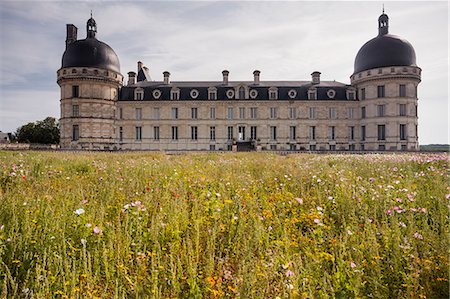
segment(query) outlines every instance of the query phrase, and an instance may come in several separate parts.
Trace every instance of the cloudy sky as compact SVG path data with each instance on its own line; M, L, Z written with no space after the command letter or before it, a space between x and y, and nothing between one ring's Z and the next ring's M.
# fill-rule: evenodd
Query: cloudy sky
M261 72L261 80L309 80L313 71L321 71L323 80L334 80L349 84L357 51L364 43L378 34L377 20L384 2L386 12L390 18L390 33L402 36L415 47L418 65L422 68L422 82L419 87L419 143L449 143L449 30L449 5L447 1L395 1L346 2L298 1L279 2L259 1L86 1L15 1L1 0L0 5L0 130L4 132L14 131L23 124L50 116L59 117L59 88L56 82L56 72L61 66L61 58L65 48L66 24L71 23L78 27L78 38L86 38L86 23L92 9L98 28L97 38L109 44L119 56L122 74L136 70L136 63L139 59L148 67L154 80L162 80L162 71L171 71L171 80L221 80L221 70L230 70L230 80L252 80L252 71L258 68Z

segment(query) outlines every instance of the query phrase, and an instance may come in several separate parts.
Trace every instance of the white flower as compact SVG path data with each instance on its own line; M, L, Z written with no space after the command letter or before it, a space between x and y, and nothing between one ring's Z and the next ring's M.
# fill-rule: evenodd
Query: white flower
M87 240L83 238L80 240L83 245L85 245L87 242Z
M78 209L73 212L77 215L80 215L86 212L85 211L85 210L81 208Z
M349 235L353 235L352 231L351 230L347 230L347 234Z
M89 228L93 225L90 223L86 223L85 226L87 228Z

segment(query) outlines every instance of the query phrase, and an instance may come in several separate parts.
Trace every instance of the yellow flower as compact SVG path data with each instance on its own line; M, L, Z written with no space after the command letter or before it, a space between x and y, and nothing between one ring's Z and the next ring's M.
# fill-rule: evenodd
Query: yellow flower
M208 277L207 280L210 285L213 286L215 285L215 281L213 277Z

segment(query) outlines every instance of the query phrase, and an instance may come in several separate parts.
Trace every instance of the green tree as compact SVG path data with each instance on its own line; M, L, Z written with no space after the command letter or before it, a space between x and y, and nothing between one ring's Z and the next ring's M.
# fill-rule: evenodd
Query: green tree
M29 123L18 128L16 134L18 142L25 143L30 143L53 144L58 144L60 140L59 125L56 119L52 117L48 117L43 120Z

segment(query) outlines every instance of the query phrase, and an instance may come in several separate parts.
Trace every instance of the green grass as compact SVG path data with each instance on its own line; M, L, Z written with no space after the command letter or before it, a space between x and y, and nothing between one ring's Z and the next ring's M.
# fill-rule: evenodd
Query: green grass
M415 154L380 155L289 155L284 157L271 154L205 154L169 155L150 153L86 153L0 152L0 297L9 298L347 298L449 298L449 167L447 155Z

